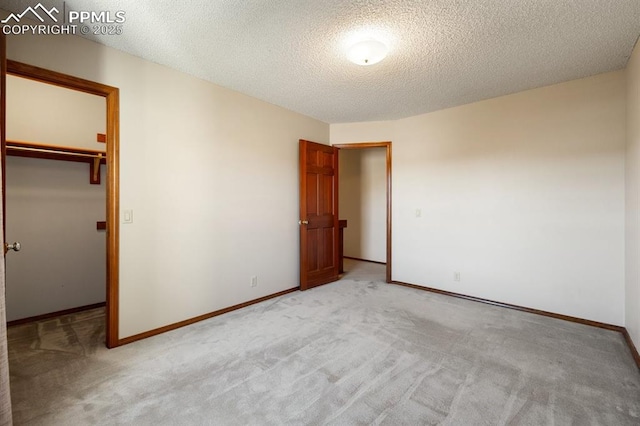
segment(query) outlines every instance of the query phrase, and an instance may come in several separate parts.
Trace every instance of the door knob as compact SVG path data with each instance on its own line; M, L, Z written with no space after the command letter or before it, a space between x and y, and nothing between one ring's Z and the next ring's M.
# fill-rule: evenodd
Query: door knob
M299 223L299 225L308 225L309 221L308 223L308 220L300 220Z
M19 242L15 242L11 244L5 243L5 252L12 250L16 251L16 252L21 250L21 245Z

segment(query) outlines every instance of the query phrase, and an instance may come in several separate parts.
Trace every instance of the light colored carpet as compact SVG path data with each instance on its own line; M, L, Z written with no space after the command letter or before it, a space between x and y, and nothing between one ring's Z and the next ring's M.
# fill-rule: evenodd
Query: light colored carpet
M373 281L382 279L384 267L347 261L348 274L341 281L302 293L294 293L110 351L103 347L104 327L100 309L9 329L9 346L14 418L16 424L61 425L133 424L138 425L322 425L386 424L391 425L443 424L454 425L640 425L640 375L619 333Z

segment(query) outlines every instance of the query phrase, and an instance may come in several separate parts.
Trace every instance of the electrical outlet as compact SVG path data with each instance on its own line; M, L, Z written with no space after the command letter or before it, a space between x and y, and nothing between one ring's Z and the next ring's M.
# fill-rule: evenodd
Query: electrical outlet
M251 279L251 287L257 287L258 283L258 277L256 276L252 276Z
M461 276L460 272L454 272L454 281L458 281L457 282L461 281Z

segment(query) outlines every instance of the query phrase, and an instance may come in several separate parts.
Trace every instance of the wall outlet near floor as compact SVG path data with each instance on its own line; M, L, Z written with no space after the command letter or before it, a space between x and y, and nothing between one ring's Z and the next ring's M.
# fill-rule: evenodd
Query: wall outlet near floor
M256 276L252 276L251 279L251 287L257 287L258 283L258 277Z
M461 276L460 272L454 272L454 281L460 282L461 280Z

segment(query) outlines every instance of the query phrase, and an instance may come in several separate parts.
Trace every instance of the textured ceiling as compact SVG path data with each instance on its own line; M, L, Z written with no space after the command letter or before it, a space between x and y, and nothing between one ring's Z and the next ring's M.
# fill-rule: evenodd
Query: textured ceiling
M330 123L392 119L409 116L618 69L625 66L640 31L640 0L353 0L228 0L206 1L144 0L66 0L66 10L125 10L124 35L92 37L95 41ZM360 37L373 35L391 47L388 57L377 65L363 67L350 63L345 56L346 49ZM0 0L0 8L19 13L37 1ZM62 7L62 0L40 0L44 5Z

